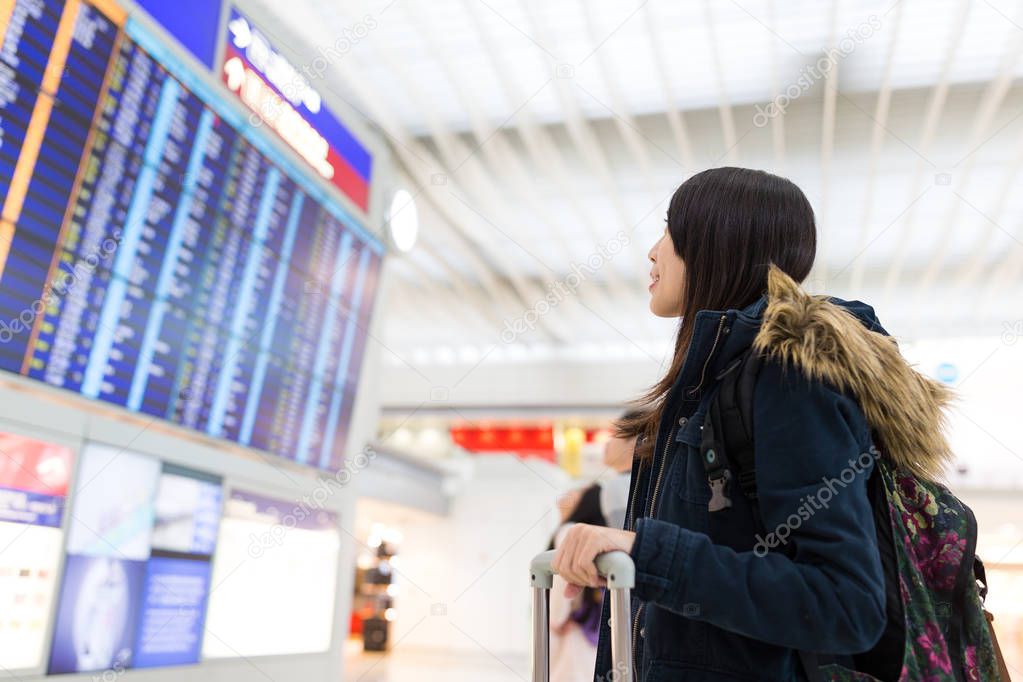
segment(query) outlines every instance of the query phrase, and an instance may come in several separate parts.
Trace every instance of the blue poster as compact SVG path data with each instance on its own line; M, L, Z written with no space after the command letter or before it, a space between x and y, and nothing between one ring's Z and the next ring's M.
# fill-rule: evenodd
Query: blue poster
M191 664L199 661L210 576L209 561L155 556L148 562L135 650L134 667L153 667Z
M134 634L146 562L104 557L76 556L69 555L66 562L63 588L60 597L48 673L86 672L104 670L123 670L131 665Z

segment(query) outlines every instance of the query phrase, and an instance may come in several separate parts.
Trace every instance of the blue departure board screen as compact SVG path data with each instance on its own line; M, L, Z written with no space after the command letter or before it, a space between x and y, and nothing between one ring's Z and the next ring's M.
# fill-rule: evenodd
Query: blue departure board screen
M218 87L200 79L157 38L109 0L20 0L1 4L0 103L0 368L315 467L337 469L342 463L383 253L382 245L299 167L267 141L268 135L231 107Z

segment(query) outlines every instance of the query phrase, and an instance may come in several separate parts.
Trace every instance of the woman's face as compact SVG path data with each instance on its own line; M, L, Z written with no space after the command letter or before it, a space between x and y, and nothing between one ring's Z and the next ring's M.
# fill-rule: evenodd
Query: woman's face
M625 438L613 437L606 442L605 447L603 461L606 466L618 472L630 472L636 443L636 436L627 439Z
M684 279L684 265L682 260L677 254L666 225L661 237L649 251L648 257L652 263L650 274L651 282L648 287L651 297L649 306L652 313L660 317L677 317L682 314Z

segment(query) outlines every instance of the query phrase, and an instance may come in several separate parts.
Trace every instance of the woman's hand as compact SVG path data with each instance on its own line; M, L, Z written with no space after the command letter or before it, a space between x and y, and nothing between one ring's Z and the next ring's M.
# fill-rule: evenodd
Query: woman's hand
M575 524L565 532L565 536L556 551L551 568L568 583L564 595L570 599L579 594L584 586L598 587L606 585L606 580L599 576L594 562L597 555L609 551L619 550L630 553L636 536L634 532L586 524Z

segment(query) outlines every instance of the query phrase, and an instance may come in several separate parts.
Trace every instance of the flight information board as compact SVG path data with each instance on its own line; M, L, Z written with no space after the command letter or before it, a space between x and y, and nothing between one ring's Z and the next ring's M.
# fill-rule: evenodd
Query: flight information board
M267 135L229 105L224 90L199 78L152 33L109 0L20 0L0 3L0 161L0 368L313 466L334 470L341 466L383 254L383 246L298 166L267 141Z

